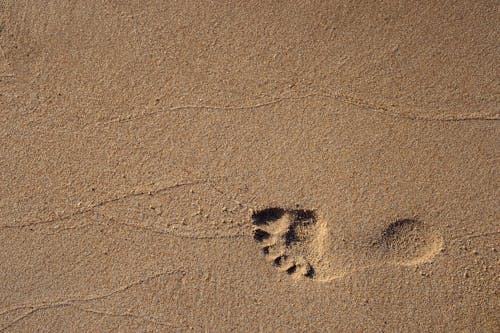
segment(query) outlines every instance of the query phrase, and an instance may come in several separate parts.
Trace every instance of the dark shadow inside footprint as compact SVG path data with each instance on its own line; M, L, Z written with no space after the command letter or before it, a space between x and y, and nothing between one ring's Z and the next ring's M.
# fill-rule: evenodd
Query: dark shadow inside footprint
M275 258L273 262L274 266L278 267L281 266L286 258L286 256L284 255L280 256L277 256L279 257Z
M305 274L303 275L308 278L313 278L315 274L314 268L311 266L309 266Z
M412 230L418 226L418 221L413 219L402 219L394 222L389 225L382 233L380 241L383 244L389 244L403 232Z
M285 237L285 242L286 246L289 246L299 241L300 240L295 231L295 226L293 225L291 225L289 229L286 233L284 237Z
M295 273L296 269L297 271L297 266L295 265L293 265L286 270L287 274L291 275L291 274Z
M278 208L268 208L254 213L252 216L253 223L256 225L261 225L266 224L270 222L275 221L279 219L284 215L285 211L284 209Z
M314 222L316 218L316 214L311 210L293 210L293 212L298 222L304 222L307 224Z
M259 242L262 242L267 239L271 236L269 233L261 229L256 229L254 232L254 239Z
M300 236L298 231L302 226L306 226L312 224L316 222L316 216L314 212L310 210L295 210L291 211L294 217L294 221L290 224L289 229L285 235L285 242L287 247L293 244L302 240Z

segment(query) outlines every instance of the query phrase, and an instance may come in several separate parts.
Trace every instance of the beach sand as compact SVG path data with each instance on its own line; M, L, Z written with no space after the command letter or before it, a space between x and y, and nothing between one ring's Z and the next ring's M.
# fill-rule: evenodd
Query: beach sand
M362 1L151 1L6 1L0 2L0 279L0 332L498 332L499 156L498 5L497 1L388 2Z

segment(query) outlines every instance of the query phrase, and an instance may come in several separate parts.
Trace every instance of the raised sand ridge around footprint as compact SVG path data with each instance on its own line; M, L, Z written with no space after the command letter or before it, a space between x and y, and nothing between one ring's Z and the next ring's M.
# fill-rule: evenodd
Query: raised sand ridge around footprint
M400 219L388 224L386 228L379 234L373 236L368 244L355 244L340 253L331 253L336 247L330 246L330 242L334 242L329 233L327 224L318 217L315 211L311 210L272 207L257 211L252 214L252 220L254 227L253 237L256 242L260 244L262 252L266 259L280 271L285 272L294 277L303 277L320 281L330 281L344 276L352 272L384 265L398 265L407 266L416 265L430 261L442 248L442 237L420 221L415 219ZM347 262L356 264L346 264Z

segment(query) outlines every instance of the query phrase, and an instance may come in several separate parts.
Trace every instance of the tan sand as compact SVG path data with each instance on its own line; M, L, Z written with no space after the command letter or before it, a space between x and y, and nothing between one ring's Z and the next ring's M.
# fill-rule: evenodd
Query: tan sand
M0 138L0 332L498 332L499 152L499 7L497 1L242 1L238 2L160 1L42 1L0 0Z

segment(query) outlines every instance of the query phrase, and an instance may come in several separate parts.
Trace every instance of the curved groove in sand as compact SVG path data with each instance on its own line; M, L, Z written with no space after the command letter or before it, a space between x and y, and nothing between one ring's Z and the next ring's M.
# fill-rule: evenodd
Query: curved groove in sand
M0 311L0 316L19 310L28 310L28 311L0 328L0 332L4 331L19 322L27 318L37 312L54 308L71 306L83 311L88 310L80 307L80 304L84 304L87 302L105 299L117 294L124 292L132 288L157 279L163 276L178 275L183 276L187 273L181 270L171 270L169 271L162 271L133 282L114 289L108 292L102 292L98 294L90 295L76 295L70 298L49 300L44 302L19 304ZM118 315L120 314L109 313L100 311L98 312L88 309L90 311L107 315ZM164 326L174 326L170 324L157 322L153 320L150 322ZM131 317L138 319L146 319L132 315Z
M421 116L417 116L423 109L409 106L404 107L387 106L383 104L377 104L350 95L338 94L313 93L300 96L292 96L275 98L265 102L247 105L233 106L228 105L224 106L210 105L184 105L174 106L169 108L134 114L124 117L114 118L100 123L88 124L86 126L100 126L132 121L166 112L180 110L250 110L279 104L286 101L301 100L312 98L332 99L338 102L355 106L366 112L374 112L388 117L404 119L412 121L450 122L471 121L489 121L500 120L500 115L483 114L463 115L454 115L431 117ZM414 109L410 114L406 114L396 110L400 109Z

